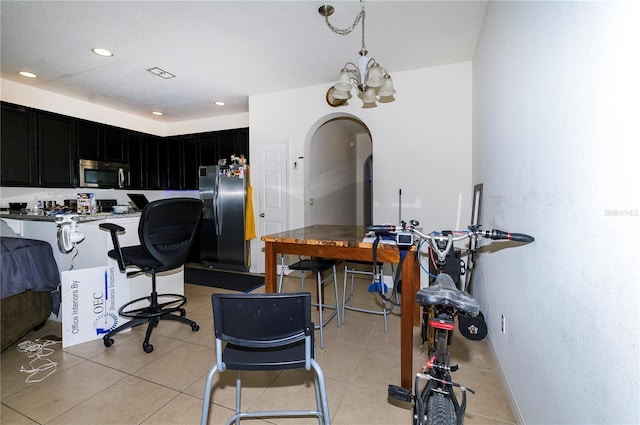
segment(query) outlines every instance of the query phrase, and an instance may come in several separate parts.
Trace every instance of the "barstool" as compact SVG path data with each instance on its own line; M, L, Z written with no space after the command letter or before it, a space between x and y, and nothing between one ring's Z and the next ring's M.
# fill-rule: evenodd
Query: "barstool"
M304 292L305 274L306 270L316 273L317 279L317 292L318 302L311 305L318 307L319 315L319 324L314 327L320 330L320 348L324 348L324 341L323 328L335 317L337 317L337 325L341 326L341 318L337 282L336 261L332 259L315 258L305 259L300 258L299 261L289 265L284 264L284 254L281 258L281 269L278 287L278 292L282 292L282 284L285 271L289 270L301 272L301 291ZM335 305L326 305L323 293L323 286L332 279L335 295ZM334 310L325 320L324 316L324 309ZM332 268L332 274L323 278L323 273Z
M353 305L355 278L356 275L363 275L371 277L369 288L369 292L374 293L380 292L385 293L384 289L385 285L380 279L383 263L377 263L375 268L373 262L363 261L349 260L345 262L343 289L341 324L344 324L345 316L345 310L350 310L373 314L383 315L385 333L388 333L388 324L387 315L392 312L396 305L400 306L398 292L394 290L389 301L382 299L382 305L380 309L375 310L371 308L358 307ZM351 275L350 293L347 296L347 280L349 275ZM368 266L368 270L361 270L355 267L364 265ZM392 275L394 275L394 268L392 263Z

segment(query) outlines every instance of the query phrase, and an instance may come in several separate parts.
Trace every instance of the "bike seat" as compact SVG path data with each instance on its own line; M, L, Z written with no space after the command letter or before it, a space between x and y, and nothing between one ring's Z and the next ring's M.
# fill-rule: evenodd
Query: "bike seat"
M477 316L480 311L480 307L477 301L467 293L458 289L453 280L448 274L442 273L437 275L435 284L421 289L417 293L417 301L421 306L438 305L445 305L454 307L461 312L471 316Z

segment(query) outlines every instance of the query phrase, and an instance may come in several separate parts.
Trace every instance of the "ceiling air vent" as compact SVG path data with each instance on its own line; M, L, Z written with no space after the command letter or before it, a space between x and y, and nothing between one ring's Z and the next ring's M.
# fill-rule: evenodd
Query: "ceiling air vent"
M156 75L165 79L168 79L176 77L175 75L168 72L160 68L156 67L152 68L146 70L152 73Z

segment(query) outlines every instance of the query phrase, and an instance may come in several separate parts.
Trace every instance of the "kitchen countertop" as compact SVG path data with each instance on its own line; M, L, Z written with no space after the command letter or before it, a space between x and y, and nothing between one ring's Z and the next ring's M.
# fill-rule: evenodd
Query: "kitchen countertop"
M77 222L84 222L111 219L139 217L142 212L130 212L125 214L106 213L84 214L72 214L66 213L58 214L65 216L74 215L78 217ZM8 211L2 211L0 214L0 218L28 221L38 221L55 222L57 216L55 215L29 213L23 213Z

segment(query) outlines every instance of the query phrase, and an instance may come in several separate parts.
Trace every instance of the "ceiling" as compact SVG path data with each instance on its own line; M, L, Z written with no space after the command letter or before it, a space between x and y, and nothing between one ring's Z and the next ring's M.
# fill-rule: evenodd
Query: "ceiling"
M331 86L345 62L356 61L361 42L361 26L345 36L332 33L317 10L325 1L300 0L296 1L20 1L2 0L0 4L1 24L1 78L6 79L132 114L166 122L185 121L248 112L248 96L323 84ZM366 1L366 45L369 52L392 76L394 72L453 63L472 59L487 1L380 1ZM362 7L359 1L334 1L335 12L330 18L331 25L341 28L348 28ZM177 76L165 80L146 71L155 66ZM115 54L110 59L91 53L93 47L107 48ZM30 79L17 75L22 69L37 74L38 78ZM213 106L216 99L227 103L225 107ZM152 110L164 112L162 117L151 116Z

